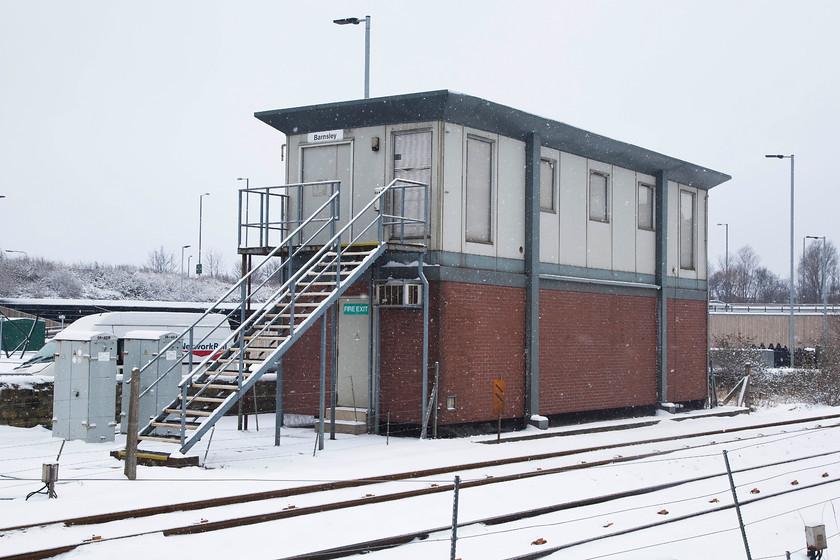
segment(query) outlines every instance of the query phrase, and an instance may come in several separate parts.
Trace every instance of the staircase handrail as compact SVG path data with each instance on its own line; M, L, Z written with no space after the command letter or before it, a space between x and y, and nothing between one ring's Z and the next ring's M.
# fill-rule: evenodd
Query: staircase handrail
M291 286L296 285L304 275L332 249L338 247L337 255L329 264L335 262L340 264L341 238L369 209L381 204L381 200L394 188L401 183L413 187L428 187L425 183L404 179L395 179L390 183L381 189L357 215L321 246L304 265L300 266L263 304L260 308L229 335L225 342L225 347L239 337L243 330L261 321L279 299L285 296L287 292L291 294ZM237 358L240 358L258 336L262 334L278 320L279 316L266 323L247 344L243 344L229 357L229 361L218 368L203 387L192 396L190 400L203 395L205 388L219 378ZM374 224L379 224L377 245L383 242L383 219L387 217L399 220L404 217L377 212L371 222L355 235L347 245L352 247ZM205 358L201 364L191 369L190 373L181 380L180 386L193 383L196 374L202 371L209 358ZM286 310L294 307L295 300L323 275L322 271L292 297L282 309ZM297 230L287 237L292 240ZM336 276L337 283L340 283L340 277ZM307 244L302 243L298 250Z
M242 314L242 322L226 339L223 345L226 349L225 363L209 364L213 355L208 356L179 383L181 390L181 441L183 451L193 444L186 441L186 407L204 392L232 364L238 364L239 389L229 395L216 411L220 416L241 397L240 393L252 386L286 348L310 326L323 315L323 311L340 296L342 255L353 248L367 243L359 240L373 227L378 225L376 248L367 253L362 263L370 261L381 253L386 242L384 224L421 223L428 221L428 184L406 179L395 179L377 191L376 195L325 243L317 242L320 247L304 265L288 271L289 277L261 306L246 318L243 309L253 301L253 293L245 294L246 282L257 269L242 278L216 305L238 288L242 291L242 300L237 308ZM264 319L269 310L277 308L284 297L291 298L282 309L290 309L289 338L278 346L265 348L269 355L261 358L255 370L250 365L248 379L243 379L245 353L266 329L265 324L257 334L250 333L246 342L245 331ZM336 266L335 286L329 297L321 302L301 323L296 333L294 321L294 307L298 297L306 293L332 265ZM392 190L421 187L425 189L423 218L417 219L385 212L385 207L379 206ZM332 219L327 221L304 242L302 231L304 227L311 226L314 218L330 204L335 194L297 228L286 236L285 240L270 252L265 262L288 244L287 264L304 250L310 251L316 244L307 245L327 227L338 220L334 205ZM351 234L351 242L341 243L350 228L358 225L372 207L375 212L369 224ZM196 375L206 375L199 390L190 396L186 390ZM319 263L329 265L320 270L310 282L300 282L304 277L309 275ZM364 268L357 268L344 282L353 282ZM204 426L196 431L190 441L201 437L208 427ZM237 337L240 341L234 352L230 345ZM296 235L301 237L298 246L292 243ZM280 267L269 276L273 277L285 268ZM183 333L182 337L196 326L197 322ZM278 320L281 313L270 321L271 325ZM261 289L269 278L260 285Z
M241 290L243 285L253 277L270 258L277 255L286 245L290 245L292 239L313 222L318 215L335 201L337 202L341 189L337 190L306 220L286 236L284 240L268 254L265 260L246 274L203 313L193 324L189 326L176 338L171 341L161 349L155 357L139 369L141 374L176 344L181 341L206 317L221 307L225 300L238 289ZM147 393L177 366L181 364L182 360L176 360L174 364L156 379L141 393L141 397ZM307 241L311 240L328 226L329 222L338 219L337 212L333 212L333 216L327 218L324 224L308 237ZM191 372L204 366L213 359L216 352L212 352L197 365L190 365ZM227 322L233 314L240 310L247 303L243 301L223 318ZM218 329L218 325L197 342L191 342L193 347L206 341L210 335ZM224 350L233 339L234 333L238 333L238 327L231 334L220 346ZM309 183L294 186L307 186L326 183L336 183L333 181ZM270 277L264 280L258 287L257 292L269 281ZM192 347L189 354L192 355ZM289 258L293 257L290 253Z

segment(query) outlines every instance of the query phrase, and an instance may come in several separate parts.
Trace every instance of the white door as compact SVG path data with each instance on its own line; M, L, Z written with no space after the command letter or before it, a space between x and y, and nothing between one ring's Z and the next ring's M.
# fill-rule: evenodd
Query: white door
M431 181L432 165L432 132L428 130L420 131L400 132L394 134L394 179L400 178L420 182L429 185ZM390 201L390 210L393 215L402 216L414 219L423 219L425 211L425 191L421 188L408 188L403 191L399 190L395 191ZM425 232L422 224L405 224L404 229L400 226L392 226L391 237L419 238L424 236Z
M336 224L336 232L347 222L352 211L352 152L350 142L340 144L305 146L301 150L301 182L333 181L340 180L340 225ZM330 185L321 185L304 188L302 195L301 219L305 220L327 201L332 192ZM329 239L329 232L325 230L307 244L321 244ZM305 231L304 240L318 230L321 224L315 224ZM329 209L319 215L325 217L329 215Z
M339 298L338 311L338 351L336 385L337 397L337 405L360 408L368 408L368 391L370 367L369 363L370 351L370 318L371 308L369 298L353 297Z

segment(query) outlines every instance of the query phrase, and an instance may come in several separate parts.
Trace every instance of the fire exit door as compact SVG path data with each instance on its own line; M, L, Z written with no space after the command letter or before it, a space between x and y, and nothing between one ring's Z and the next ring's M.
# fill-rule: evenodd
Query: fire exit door
M338 312L338 332L337 339L338 353L336 383L336 401L338 406L361 408L368 408L368 390L370 375L370 327L371 309L369 297L344 297L339 299Z

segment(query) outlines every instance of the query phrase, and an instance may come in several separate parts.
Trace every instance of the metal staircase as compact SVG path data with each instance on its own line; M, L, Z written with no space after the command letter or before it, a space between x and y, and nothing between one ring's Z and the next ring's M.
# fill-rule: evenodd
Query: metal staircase
M297 201L301 200L306 188L329 185L332 193L320 207L304 220L284 220L279 228L283 239L268 254L265 260L246 275L203 315L227 310L226 319L239 319L239 326L225 339L223 352L208 356L198 364L190 364L190 373L181 381L179 395L140 431L139 440L174 443L185 453L252 388L262 375L275 367L278 359L313 325L386 249L389 243L405 243L403 234L408 226L425 228L427 211L423 209L421 217L405 215L406 190L422 189L424 200L428 200L427 185L398 179L377 192L371 201L337 232L339 189L335 181L284 186L285 193L297 190ZM194 334L199 319L143 368L141 373L175 344L200 345L210 334L196 342ZM240 296L236 306L224 303L238 291ZM258 277L262 280L254 289L253 284ZM156 380L141 396L155 387Z

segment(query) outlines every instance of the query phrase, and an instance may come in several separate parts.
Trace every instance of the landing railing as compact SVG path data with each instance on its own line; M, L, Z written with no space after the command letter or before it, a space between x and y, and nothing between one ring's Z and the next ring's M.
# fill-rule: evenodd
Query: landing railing
M239 215L238 248L246 249L269 248L279 246L288 240L290 233L312 216L304 216L300 202L306 198L305 193L318 191L318 196L328 198L338 195L339 181L318 181L298 184L247 188L239 191ZM328 217L321 217L311 221L315 223L323 223Z

